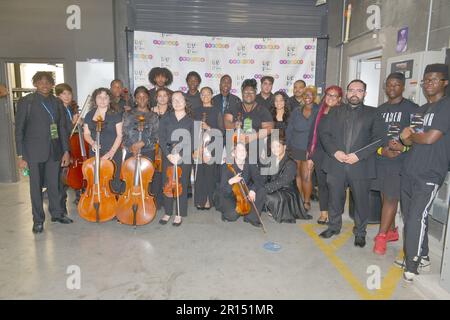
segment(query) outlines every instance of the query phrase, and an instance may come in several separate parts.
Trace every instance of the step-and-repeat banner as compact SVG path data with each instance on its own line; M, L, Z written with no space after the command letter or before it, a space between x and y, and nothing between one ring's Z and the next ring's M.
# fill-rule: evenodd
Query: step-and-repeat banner
M213 89L215 94L219 92L219 80L222 75L228 74L232 77L233 83L232 93L241 96L240 87L244 79L251 78L258 80L258 91L260 91L260 78L266 75L274 76L275 81L273 91L283 90L291 96L295 80L303 79L308 85L315 85L316 56L317 40L313 38L240 38L195 36L171 34L135 31L134 36L134 87L143 85L151 89L152 85L148 82L148 74L152 67L167 67L173 74L174 80L169 89L187 91L186 76L191 70L199 73L202 79L201 87L209 86Z

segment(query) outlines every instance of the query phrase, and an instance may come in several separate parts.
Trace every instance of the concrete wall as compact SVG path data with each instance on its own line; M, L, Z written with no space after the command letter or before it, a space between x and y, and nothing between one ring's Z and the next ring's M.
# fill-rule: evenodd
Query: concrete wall
M342 18L342 12L343 0L329 1L329 12L334 14L329 16L328 25L330 38L329 45L327 75L327 85L338 84L345 86L349 80L347 76L349 59L353 56L378 49L382 49L382 62L381 79L385 79L387 58L399 55L395 51L397 40L397 31L405 26L409 27L408 50L403 54L408 54L425 50L430 0L347 0L346 3L352 3L352 14L350 30L350 42L344 45L343 56L343 65L341 77L341 83L339 83L339 73L340 51L338 46L341 42ZM450 31L450 0L434 0L432 15L432 20L429 44L429 50L439 50L445 47L449 47ZM373 33L363 34L369 31L366 25L366 21L369 15L366 11L371 4L379 4L381 9L381 27L376 38L372 38ZM384 99L381 80L380 86L380 102Z

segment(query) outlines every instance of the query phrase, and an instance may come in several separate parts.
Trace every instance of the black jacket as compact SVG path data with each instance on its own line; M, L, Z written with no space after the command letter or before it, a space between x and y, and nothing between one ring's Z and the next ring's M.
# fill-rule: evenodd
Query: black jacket
M269 194L282 189L293 189L294 187L296 177L297 169L296 163L292 159L285 155L283 159L280 161L277 173L276 174L267 176L266 182L264 185L264 187Z
M41 104L43 98L39 93L34 93L24 97L19 100L15 117L15 135L17 155L22 155L24 160L28 162L46 162L50 158L55 161L61 160L64 152L69 151L68 132L64 107L61 101L52 95L48 97L55 108L53 113L54 119L58 129L58 139L51 140L50 133L51 118L48 113Z
M349 177L353 179L376 178L375 157L376 149L384 144L384 125L381 117L375 108L364 105L359 106L353 109L348 103L341 106L333 109L329 112L325 126L319 132L320 138L327 155L323 164L323 170L328 174L335 176L341 176L345 174L345 170L348 170ZM339 162L334 156L337 151L342 151L348 154L355 153L359 160L356 164L351 165ZM380 139L380 141L366 148L365 147Z

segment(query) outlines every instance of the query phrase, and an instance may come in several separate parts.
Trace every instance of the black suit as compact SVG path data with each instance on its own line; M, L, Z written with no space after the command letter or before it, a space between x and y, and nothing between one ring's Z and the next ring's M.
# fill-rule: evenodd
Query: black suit
M334 231L340 231L342 224L342 215L345 203L346 188L350 186L354 197L356 210L354 234L358 236L365 236L369 210L369 200L370 180L376 177L375 160L375 153L378 147L382 145L384 141L380 141L367 148L363 148L383 137L383 123L376 109L365 105L355 107L345 104L340 107L333 108L328 115L326 124L320 132L320 138L327 155L324 160L323 169L327 174L327 183L330 194L329 213L329 228ZM347 154L355 153L359 161L352 165L339 162L333 155L338 151L342 151Z
M213 106L219 109L222 114L223 115L227 110L231 108L232 109L241 105L241 103L242 103L240 98L233 94L229 93L225 102L224 104L224 98L225 98L222 94L218 94L216 95L212 98L212 102Z
M30 172L30 191L32 206L33 219L35 223L39 223L45 220L42 197L42 189L44 180L47 184L49 199L49 210L52 217L58 217L63 216L64 212L60 202L60 169L61 159L65 151L69 151L68 136L68 132L63 106L60 100L51 95L46 98L37 93L33 93L19 100L15 120L15 134L17 154L22 155L24 160L27 161ZM52 140L50 134L50 126L52 122L52 116L54 122L57 126L58 132L58 138ZM44 104L49 111L45 109Z

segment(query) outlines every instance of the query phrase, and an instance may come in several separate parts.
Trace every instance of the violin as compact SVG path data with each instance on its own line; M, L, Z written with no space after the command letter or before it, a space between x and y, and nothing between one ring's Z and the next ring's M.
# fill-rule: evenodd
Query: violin
M128 159L122 164L121 171L121 178L126 184L126 188L123 194L118 198L118 206L116 216L121 223L134 226L147 224L151 222L156 215L156 206L154 196L148 193L149 187L153 177L155 169L151 161L147 158L141 155L141 151L136 155ZM145 117L143 114L138 117L138 126L139 136L138 141L142 141L142 133L144 129Z
M176 198L178 199L181 195L183 190L180 181L180 179L182 175L182 169L177 164L169 166L166 170L166 182L163 189L163 194L167 197L172 198Z
M239 142L240 142L241 137L242 133L242 113L240 112L239 111L237 115L237 119L236 124L237 122L238 126L235 130L235 132L233 135L232 140L234 145L235 145Z
M158 143L156 143L155 146L155 156L154 165L155 171L160 172L162 172L162 157L160 148Z
M82 128L80 121L76 121L78 122L74 125L77 131L76 132L72 131L70 138L69 136L70 150L70 155L71 159L67 170L64 170L63 177L63 183L75 190L79 190L83 188L84 183L83 179L82 166L87 157L89 150L89 144L84 140ZM72 110L72 114L78 114L78 106L75 101L71 106ZM87 98L83 107L84 109L88 100Z
M264 234L266 231L264 225L261 219L259 211L256 206L254 202L249 200L249 193L250 191L247 185L243 179L237 183L232 184L232 190L234 195L236 199L236 205L235 209L236 213L242 216L248 215L251 211L253 205L254 210L261 224ZM236 177L237 173L231 164L227 164L227 167L231 172Z
M83 177L86 181L86 190L81 196L78 206L79 215L84 219L91 222L105 222L114 218L116 214L117 204L116 198L110 187L110 183L114 176L116 168L114 162L110 160L102 160L100 157L100 152L99 148L100 144L100 134L104 121L99 115L96 122L96 145L95 156L88 159L84 162L82 167Z
M204 134L206 130L201 127L200 127L198 140L199 142L199 148L195 150L194 151L192 155L195 160L196 164L195 173L195 178L197 175L197 169L201 158L203 161L203 153L207 142ZM201 122L206 124L207 119L207 115L204 111L202 114L202 118Z

